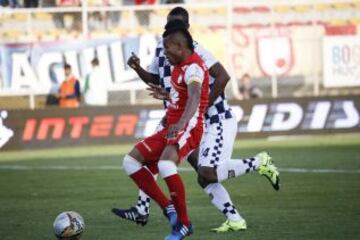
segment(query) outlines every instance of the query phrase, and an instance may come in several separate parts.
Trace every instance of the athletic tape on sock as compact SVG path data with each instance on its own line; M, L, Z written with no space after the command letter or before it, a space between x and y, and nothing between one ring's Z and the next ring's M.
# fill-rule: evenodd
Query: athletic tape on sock
M125 155L123 162L123 165L124 169L128 175L132 175L134 173L138 171L142 168L142 164L140 163L134 158L129 155Z
M168 160L162 160L158 162L159 173L162 178L165 178L175 174L177 174L177 168L176 164L172 161Z

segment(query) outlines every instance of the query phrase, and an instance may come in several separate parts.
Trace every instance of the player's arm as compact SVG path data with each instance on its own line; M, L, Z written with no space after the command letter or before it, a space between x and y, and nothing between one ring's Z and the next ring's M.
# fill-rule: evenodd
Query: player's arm
M202 83L197 81L192 81L188 86L188 98L185 107L184 111L180 119L177 123L170 126L169 125L168 132L168 139L175 138L177 134L181 131L183 131L186 125L195 114L198 108L200 101Z
M140 66L140 60L133 52L131 56L128 60L127 63L131 68L135 70L135 71L142 80L147 84L151 83L154 84L158 85L159 83L159 75L150 73Z
M181 128L182 130L185 126L195 114L198 108L200 102L201 90L202 85L201 82L196 81L192 81L188 86L188 98L186 104L185 109L179 121L180 130Z
M214 84L209 96L209 101L208 106L211 106L214 102L225 90L225 88L227 84L230 79L229 75L221 63L217 62L209 69L209 74L215 79Z
M209 101L208 106L211 106L214 102L224 91L227 84L230 79L230 76L222 65L210 52L203 48L200 44L196 43L196 47L195 50L200 56L209 70L209 75L215 79L214 84L211 91L209 95Z
M149 87L145 89L149 91L150 91L149 95L156 99L161 100L169 100L169 93L164 89L161 86L152 84L153 83L148 83Z

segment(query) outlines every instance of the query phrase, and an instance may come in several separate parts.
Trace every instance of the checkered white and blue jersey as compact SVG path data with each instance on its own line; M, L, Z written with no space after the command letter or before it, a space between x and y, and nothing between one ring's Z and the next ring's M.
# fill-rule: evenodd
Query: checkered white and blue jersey
M153 74L159 75L161 87L170 93L171 85L171 73L173 68L167 59L164 53L164 48L162 39L160 40L156 48L155 55L150 66L149 65L148 71ZM205 121L212 123L219 122L220 119L227 119L232 117L231 110L228 104L223 92L214 102L212 106L209 107L205 115ZM196 53L201 57L208 69L210 69L214 64L218 62L211 53L207 51L200 45L196 42L194 42L194 48ZM211 75L209 81L210 93L213 87L215 79ZM164 107L167 108L168 102L164 100Z

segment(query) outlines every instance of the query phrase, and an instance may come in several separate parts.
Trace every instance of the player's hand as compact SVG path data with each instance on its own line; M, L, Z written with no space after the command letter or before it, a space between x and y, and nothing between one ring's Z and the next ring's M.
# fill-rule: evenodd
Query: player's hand
M169 126L167 132L167 139L170 140L174 139L180 134L184 131L185 125L179 121L178 123L174 124Z
M156 99L163 100L169 100L169 93L161 87L158 85L154 85L156 84L149 83L149 87L146 89L150 91L150 94L148 94Z
M137 69L140 65L140 59L138 58L134 52L133 53L132 51L131 56L128 60L127 63L132 69Z

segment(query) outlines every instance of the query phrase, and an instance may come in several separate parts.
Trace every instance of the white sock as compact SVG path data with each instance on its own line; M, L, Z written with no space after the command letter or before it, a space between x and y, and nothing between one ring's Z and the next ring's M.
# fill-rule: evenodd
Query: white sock
M247 173L251 172L255 170L261 165L261 161L258 159L254 157L255 158L239 159L231 159L225 163L218 166L216 172L217 170L217 173L218 181L221 182L228 179L240 176Z
M136 208L140 214L144 215L148 215L150 210L150 202L151 200L149 196L140 189L139 188L139 193L137 202L136 207Z
M218 183L212 183L210 184L204 188L204 191L210 196L212 204L218 209L225 215L227 219L234 221L238 221L242 219L242 218L238 212L233 204L227 191L223 186L222 184Z

